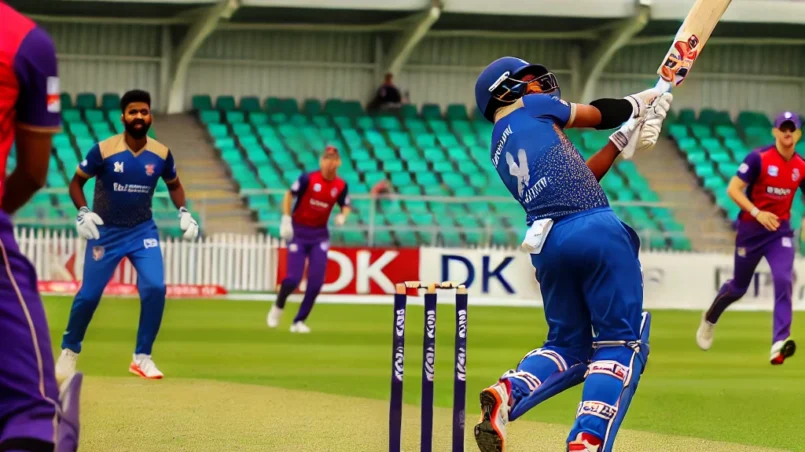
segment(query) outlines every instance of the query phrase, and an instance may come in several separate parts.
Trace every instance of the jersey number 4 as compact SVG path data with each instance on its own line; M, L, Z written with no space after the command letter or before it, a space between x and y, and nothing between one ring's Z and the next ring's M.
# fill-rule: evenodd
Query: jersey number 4
M510 175L517 178L518 192L519 197L522 198L525 191L530 181L530 175L526 152L524 149L520 149L518 153L518 162L515 162L514 157L511 153L507 152L506 155L506 161L508 165Z

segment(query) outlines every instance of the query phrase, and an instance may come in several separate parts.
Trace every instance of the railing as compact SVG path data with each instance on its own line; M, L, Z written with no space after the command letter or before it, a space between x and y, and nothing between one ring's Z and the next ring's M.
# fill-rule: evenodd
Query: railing
M378 233L391 232L417 232L423 235L427 244L434 246L450 244L445 238L445 233L464 233L463 246L472 247L490 246L501 241L494 240L495 233L501 229L502 224L506 230L515 232L518 237L512 236L506 245L514 246L525 231L525 215L518 203L510 197L490 196L468 197L457 197L387 194L352 194L351 197L354 213L352 218L345 226L331 228L334 233L334 243L338 243L338 235L344 232L357 232L365 235L367 245L372 246L380 244L377 239ZM477 226L442 226L436 221L429 224L409 225L387 225L378 220L378 214L401 202L425 202L447 206L464 205L481 220ZM702 230L662 231L635 228L644 244L648 244L657 237L669 238L678 237L696 238L713 245L706 250L723 250L724 235L708 233ZM695 206L656 202L615 202L610 203L616 209L620 207L683 208L689 213L693 212L701 218L718 218L721 214L717 206ZM276 233L280 224L280 203L286 189L264 189L259 190L242 190L241 195L245 197L265 195L275 200L276 219L257 223L259 228ZM69 228L74 225L74 215L57 218L42 215L35 218L15 217L15 223L29 226ZM203 230L206 223L215 214L208 214L208 204L212 202L202 194L193 194L193 213L200 221ZM160 226L176 227L179 221L168 216L164 221L156 220ZM66 194L66 189L43 189L44 194ZM168 192L156 192L154 198L169 198ZM491 203L497 211L487 211ZM173 206L168 209L173 214Z

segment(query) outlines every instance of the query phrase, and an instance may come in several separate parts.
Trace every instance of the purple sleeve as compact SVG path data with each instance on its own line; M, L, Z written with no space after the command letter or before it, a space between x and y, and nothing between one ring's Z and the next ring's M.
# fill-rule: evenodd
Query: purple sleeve
M171 152L169 150L164 163L164 169L163 167L162 177L165 182L173 182L177 177L177 173L174 159Z
M36 27L30 31L21 43L14 61L14 68L19 84L19 95L16 106L17 116L17 121L21 124L37 128L59 128L61 124L60 117L60 92L55 47L49 36L43 29Z
M571 117L572 108L570 103L548 94L531 94L523 97L524 108L533 116L536 117L548 118L557 123L561 128L567 124Z
M347 206L350 206L350 199L348 193L348 186L346 183L344 189L341 193L337 201L340 207L343 208Z
M748 184L754 183L760 173L761 163L760 153L752 152L747 155L739 167L736 176L740 179Z
M291 193L295 196L299 196L305 192L308 186L309 182L309 177L307 173L303 173L293 184L290 189Z

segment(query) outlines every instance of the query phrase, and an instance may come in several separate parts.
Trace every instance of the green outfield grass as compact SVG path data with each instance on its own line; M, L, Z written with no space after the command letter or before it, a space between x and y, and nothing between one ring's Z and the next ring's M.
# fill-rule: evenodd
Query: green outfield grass
M713 349L705 353L697 349L694 338L700 316L699 312L657 311L653 313L651 358L623 428L790 450L805 450L805 416L801 407L805 405L805 352L778 368L767 363L771 336L771 313L727 312L721 319ZM289 334L288 326L299 305L290 303L280 328L270 331L265 324L268 302L202 301L169 301L153 357L168 379L187 378L251 384L385 400L389 395L392 321L392 306L318 305L308 323L314 332L309 335ZM541 344L546 331L541 309L471 307L469 312L467 368L468 406L475 412L478 392L510 368L527 352ZM89 329L78 367L90 377L126 377L135 339L140 303L129 299L104 299ZM437 324L436 405L449 408L452 403L454 308L448 305L439 307ZM407 321L405 403L418 404L420 392L423 316L422 307L409 307ZM581 393L579 386L560 395L533 410L524 418L536 421L571 425ZM56 352L69 314L70 298L48 297L45 302ZM805 315L796 314L795 327L805 321ZM468 430L476 419L470 416Z

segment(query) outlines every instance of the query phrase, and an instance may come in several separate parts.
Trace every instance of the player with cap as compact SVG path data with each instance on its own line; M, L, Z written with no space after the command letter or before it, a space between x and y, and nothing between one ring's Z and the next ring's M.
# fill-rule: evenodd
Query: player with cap
M582 397L566 443L566 451L611 452L619 428L627 412L649 354L650 314L642 312L643 296L641 267L638 257L640 242L636 233L616 217L599 182L618 155L627 156L626 149L647 150L655 145L673 96L653 89L618 99L599 99L585 105L563 101L556 77L544 66L505 56L487 66L476 81L475 96L479 110L494 126L491 139L490 160L502 182L522 207L528 230L520 247L529 254L540 285L548 331L546 341L480 393L482 417L475 428L476 442L482 452L502 452L506 444L506 425L545 400L584 381ZM607 145L586 161L563 132L570 128L619 129L612 134Z
M276 328L279 324L288 296L297 289L302 279L307 262L307 285L302 303L290 329L291 333L309 333L310 329L305 322L312 310L316 299L324 282L327 265L327 252L329 248L329 231L327 225L331 213L336 203L340 206L341 212L335 216L335 225L342 226L351 211L347 183L337 175L337 170L341 163L340 153L336 147L328 145L320 159L320 170L309 173L303 173L285 195L283 202L283 214L280 231L280 235L284 240L289 241L287 249L287 274L282 283L275 303L270 310L267 317L267 323L270 328ZM296 198L295 205L292 198Z
M46 185L53 137L61 129L58 65L54 43L47 31L0 0L0 15L3 25L0 29L0 257L4 265L0 275L0 409L0 451L29 452L47 451L74 452L79 448L79 404L83 375L79 372L62 382L60 390L56 377L47 318L37 287L36 270L20 249L16 241L11 217L39 190ZM11 172L7 165L9 154L16 147L17 165Z
M771 269L775 296L772 346L770 360L772 365L779 365L794 354L796 346L790 335L792 318L793 266L795 256L794 235L790 222L791 208L797 189L805 191L805 159L796 153L795 146L802 136L801 119L797 113L785 112L776 117L772 133L776 143L756 150L747 155L728 185L727 192L730 197L741 209L737 223L736 248L734 258L734 277L722 286L710 308L704 313L696 336L699 347L704 350L709 350L713 343L715 325L724 311L745 294L752 280L756 267L764 256Z

